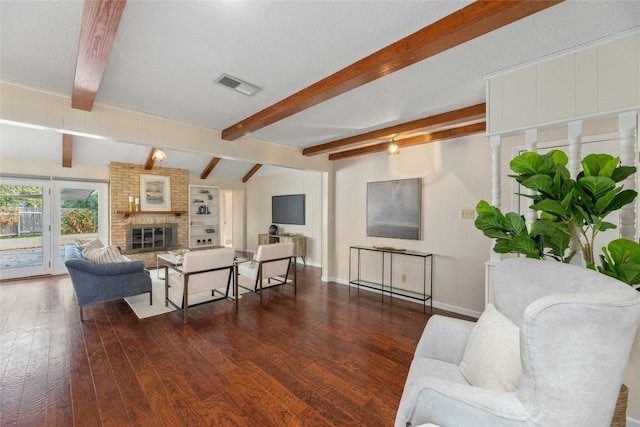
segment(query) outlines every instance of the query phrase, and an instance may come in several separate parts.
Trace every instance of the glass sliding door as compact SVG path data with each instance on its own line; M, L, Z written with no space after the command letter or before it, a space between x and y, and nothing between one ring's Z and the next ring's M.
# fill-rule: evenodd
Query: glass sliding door
M50 199L50 181L40 180L4 178L0 180L0 279L7 279L46 274L50 273L51 269Z
M106 245L108 241L108 184L101 182L90 182L53 180L53 189L52 232L53 244L53 274L62 274L67 272L64 266L64 245L98 238Z

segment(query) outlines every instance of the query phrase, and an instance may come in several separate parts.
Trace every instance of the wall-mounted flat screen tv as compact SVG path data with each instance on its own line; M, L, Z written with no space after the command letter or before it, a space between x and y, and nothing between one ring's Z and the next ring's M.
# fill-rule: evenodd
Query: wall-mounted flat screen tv
M293 195L284 195L272 196L272 222L276 224L286 224L305 225L305 194L297 194Z
M367 183L367 236L419 240L421 235L421 205L422 183L421 178L407 179Z

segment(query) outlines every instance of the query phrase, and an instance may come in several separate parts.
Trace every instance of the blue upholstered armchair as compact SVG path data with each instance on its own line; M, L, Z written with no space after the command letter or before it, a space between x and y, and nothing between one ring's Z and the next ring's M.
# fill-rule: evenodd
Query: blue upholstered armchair
M477 323L434 315L429 321L415 352L395 421L395 427L416 426L429 423L444 427L449 426L606 426L610 424L640 318L640 293L623 283L586 268L549 261L519 258L502 261L495 269L492 279L495 308L489 306Z

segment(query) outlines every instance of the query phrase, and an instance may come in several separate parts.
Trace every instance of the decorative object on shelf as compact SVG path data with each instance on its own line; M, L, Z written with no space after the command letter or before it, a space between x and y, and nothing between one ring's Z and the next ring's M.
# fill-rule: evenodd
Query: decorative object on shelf
M157 175L140 175L141 211L171 211L170 190L170 177Z
M138 212L140 211L140 199L136 197L135 200L135 211Z
M210 213L209 207L205 205L201 205L203 206L199 206L197 214L202 215L209 215Z
M387 149L387 153L388 155L392 155L399 154L399 148L397 144L395 143L395 139L396 138L392 137Z
M210 234L215 233L215 229L211 228L207 229L205 229L205 233Z
M134 203L133 205L134 200L133 196L129 196L128 200L129 202L129 212L133 212L134 208Z
M275 235L277 233L278 229L277 225L273 224L269 227L268 233L269 232L270 235Z
M154 148L154 151L152 155L152 158L154 161L161 162L167 161L168 159L164 151L160 148Z

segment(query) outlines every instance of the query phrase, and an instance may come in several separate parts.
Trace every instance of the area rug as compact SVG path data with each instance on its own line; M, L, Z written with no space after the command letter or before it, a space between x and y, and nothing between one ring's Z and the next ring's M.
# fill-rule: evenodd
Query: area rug
M165 306L165 297L164 280L156 278L154 273L152 272L153 305L149 305L149 295L148 293L132 296L124 299L126 301L140 319L154 316L174 311L175 309L172 305Z
M171 312L177 310L170 304L165 307L165 285L163 279L158 279L153 271L152 274L153 304L149 304L149 293L132 296L124 299L140 319L146 318ZM203 303L211 299L211 295L210 291L194 294L189 296L190 305ZM239 282L240 286L253 287L255 282L247 277L239 276ZM169 296L172 301L177 302L181 301L182 295L171 288L169 290ZM239 289L240 299L243 294L250 292L241 288ZM224 293L227 288L220 288L219 291ZM265 290L267 286L266 278L264 282ZM291 278L286 283L292 283Z

